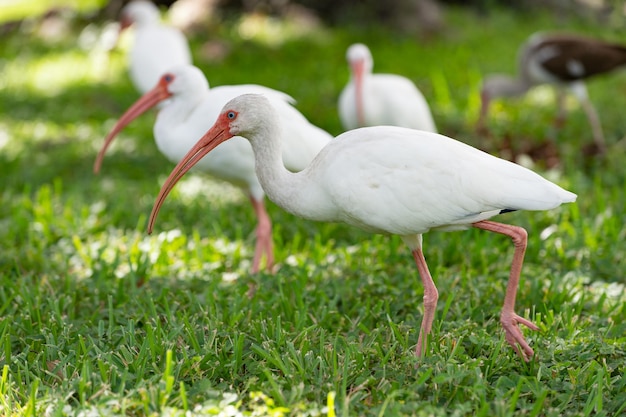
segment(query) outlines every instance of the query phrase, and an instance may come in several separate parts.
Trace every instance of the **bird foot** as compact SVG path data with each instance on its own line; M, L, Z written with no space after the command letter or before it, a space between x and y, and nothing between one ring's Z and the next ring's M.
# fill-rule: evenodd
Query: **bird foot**
M534 331L540 329L534 323L513 313L512 314L502 315L501 318L501 323L505 331L505 337L507 341L521 358L528 363L530 357L534 356L534 351L525 340L519 328L519 324L522 324Z

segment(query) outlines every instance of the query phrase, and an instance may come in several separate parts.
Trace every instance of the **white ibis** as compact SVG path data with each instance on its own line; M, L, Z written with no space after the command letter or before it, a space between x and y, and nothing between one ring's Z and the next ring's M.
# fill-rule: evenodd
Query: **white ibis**
M154 135L158 149L172 162L178 162L215 121L222 107L228 100L245 93L261 93L266 95L271 102L281 113L279 120L281 127L287 133L282 142L283 156L286 168L295 171L305 168L324 145L332 139L331 135L312 124L289 103L294 100L282 92L258 85L235 85L210 88L204 74L195 66L184 66L174 68L164 74L154 88L143 96L126 111L107 136L94 164L94 172L99 172L105 152L117 134L136 117L162 101L164 105L159 112L154 127ZM233 138L197 164L200 169L217 178L231 183L245 190L249 196L258 220L256 231L256 245L251 272L259 272L262 256L266 256L266 268L271 271L274 262L271 221L264 204L264 193L255 173L253 152L248 141L242 138Z
M121 25L122 29L133 25L134 31L134 38L129 54L129 68L131 80L138 91L142 94L150 90L164 73L174 66L192 64L191 52L186 38L181 31L173 27L162 24L159 11L155 4L146 0L133 0L122 9L121 16Z
M549 34L537 33L531 37L520 47L517 78L496 74L484 78L481 92L482 106L478 126L483 129L491 100L500 97L514 97L524 94L534 86L542 84L551 84L559 87L559 118L564 116L562 88L568 88L579 100L586 114L592 128L594 140L600 150L604 150L605 146L604 136L596 110L590 102L584 80L595 75L606 73L626 64L626 46L616 44L574 34Z
M359 127L382 125L388 125L399 126L435 132L436 129L429 106L423 95L411 80L402 76L393 74L372 74L373 60L370 51L366 45L358 43L352 45L348 48L346 56L351 72L349 83L345 87L339 97L339 114L343 127L347 130Z
M416 350L418 356L423 354L424 339L431 329L439 293L428 270L422 250L422 235L431 230L460 230L473 227L505 235L513 240L515 248L501 319L508 343L526 360L533 355L533 350L525 340L518 326L522 324L534 330L538 329L536 325L515 313L514 306L528 235L523 228L486 220L501 213L517 210L547 210L575 200L576 196L524 167L490 155L463 143L439 134L399 127L383 126L363 128L349 131L332 140L315 158L307 168L295 174L284 169L281 157L281 141L280 110L274 110L268 100L259 95L243 95L228 102L213 126L181 160L161 188L150 217L148 231L152 231L157 214L166 197L178 180L205 155L230 138L243 136L249 140L255 155L257 175L269 198L289 212L316 221L341 221L371 232L399 235L411 250L424 286L424 313Z

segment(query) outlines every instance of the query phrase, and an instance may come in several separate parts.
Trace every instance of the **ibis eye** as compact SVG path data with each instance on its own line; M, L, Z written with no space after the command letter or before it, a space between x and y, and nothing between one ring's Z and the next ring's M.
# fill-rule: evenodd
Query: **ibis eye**
M165 81L169 83L170 82L172 82L174 77L170 74L165 74L167 75L163 75L165 76L163 77Z
M227 112L227 118L232 120L233 119L236 117L236 113L234 111L231 111Z

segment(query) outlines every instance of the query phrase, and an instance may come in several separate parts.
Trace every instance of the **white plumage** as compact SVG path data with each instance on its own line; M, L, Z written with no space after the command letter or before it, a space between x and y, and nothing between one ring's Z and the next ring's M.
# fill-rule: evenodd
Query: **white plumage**
M175 28L162 24L158 8L152 2L144 0L134 0L129 3L121 10L122 28L132 25L134 30L134 38L128 55L130 77L137 90L142 94L150 90L167 70L177 65L187 65L192 63L192 56L187 40L182 32Z
M348 48L346 57L351 70L350 80L341 93L339 99L339 114L343 127L347 130L367 126L388 125L399 126L435 132L436 129L429 106L423 95L410 79L394 74L372 74L373 60L369 49L364 44L353 44Z
M542 210L554 208L573 195L528 169L488 154L445 136L398 127L381 126L353 130L345 133L323 149L313 165L302 173L313 190L308 190L304 195L313 197L305 200L301 197L295 199L303 203L302 210L322 204L321 214L308 212L310 219L323 221L342 221L371 231L403 235L425 233L432 229L456 229L469 227L473 223L490 218L504 210ZM334 210L329 213L328 205Z
M289 212L311 220L344 222L371 232L397 234L408 244L415 259L424 287L424 316L416 350L417 355L423 354L423 338L430 332L438 294L422 252L422 234L434 229L453 230L474 227L506 235L513 239L515 251L501 319L507 340L522 357L526 358L534 354L518 327L520 323L536 330L536 325L514 313L515 298L527 239L525 229L486 220L500 213L512 210L547 210L576 199L576 195L563 189L526 168L490 155L450 138L434 133L398 127L382 126L357 129L342 134L326 145L306 169L296 173L288 172L282 164L280 110L274 109L267 99L259 95L243 95L227 103L215 124L176 166L163 186L151 214L149 225L151 231L159 209L174 184L202 157L233 136L243 136L249 140L255 155L257 176L269 198Z
M120 131L137 116L159 103L163 102L163 106L159 112L154 127L154 135L158 149L172 162L178 162L214 122L226 101L245 93L261 93L282 113L279 122L285 134L281 143L285 166L292 171L304 169L332 137L328 133L309 122L302 114L291 105L293 99L284 93L259 85L235 85L210 88L204 74L195 66L182 66L168 70L153 89L141 98L120 118L107 137L95 163L94 170L98 171L107 148ZM250 197L259 220L257 231L257 243L252 271L259 271L262 254L267 256L267 268L271 269L273 262L273 254L271 240L271 223L264 206L264 193L255 173L254 155L249 142L243 138L237 137L224 144L198 163L199 169L215 177L229 182L244 189Z

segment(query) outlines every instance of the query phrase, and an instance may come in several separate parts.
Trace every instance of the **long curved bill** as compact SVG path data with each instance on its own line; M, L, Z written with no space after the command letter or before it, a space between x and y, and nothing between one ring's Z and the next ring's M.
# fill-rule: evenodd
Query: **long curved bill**
M212 150L220 144L233 136L229 131L226 125L221 122L221 117L214 125L179 162L173 170L163 185L153 207L149 220L148 229L148 233L151 234L159 211L166 198L177 182L199 161Z
M105 142L98 154L93 167L94 173L99 173L105 153L117 134L133 120L160 102L170 97L171 95L160 81L154 88L146 93L133 104L120 118L106 137Z
M364 64L364 60L359 60L351 64L354 76L356 109L358 125L361 127L365 126L364 108L363 95L363 86Z

